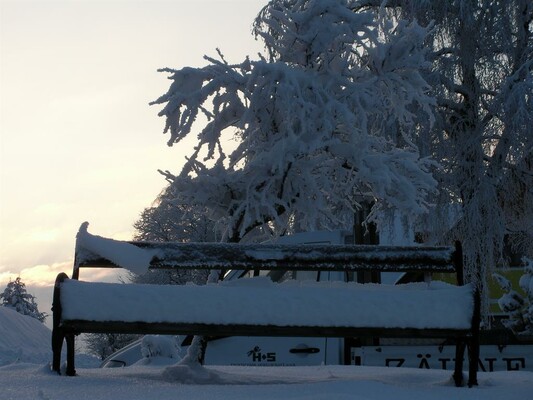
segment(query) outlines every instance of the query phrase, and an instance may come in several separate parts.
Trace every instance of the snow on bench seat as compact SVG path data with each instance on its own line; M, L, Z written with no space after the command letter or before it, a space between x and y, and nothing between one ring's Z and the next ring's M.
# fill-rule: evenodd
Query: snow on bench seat
M471 285L455 286L436 281L429 283L417 283L393 286L336 282L301 282L291 281L279 284L262 277L202 286L193 285L175 286L93 283L67 279L61 286L62 320L103 321L187 324L281 326L351 327L359 328L442 329L467 330L471 328L474 309L472 289Z

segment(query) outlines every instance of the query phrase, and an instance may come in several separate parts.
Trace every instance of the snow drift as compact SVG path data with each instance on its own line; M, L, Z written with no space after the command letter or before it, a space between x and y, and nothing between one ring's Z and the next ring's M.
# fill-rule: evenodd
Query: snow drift
M43 324L36 319L28 316L23 315L8 307L0 307L0 366L18 362L27 362L40 363L49 362L52 356L50 344L51 342L51 331Z

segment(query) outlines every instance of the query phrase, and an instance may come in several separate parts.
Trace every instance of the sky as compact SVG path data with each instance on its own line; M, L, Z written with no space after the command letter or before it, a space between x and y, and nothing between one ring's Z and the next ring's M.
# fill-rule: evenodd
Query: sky
M30 291L43 289L45 294L60 271L71 273L76 233L82 222L90 221L90 233L117 239L131 239L134 223L144 208L150 205L166 184L158 169L177 173L194 142L168 148L167 136L163 135L164 119L156 115L160 108L147 104L167 91L170 80L156 69L206 65L203 55L216 56L216 48L220 48L229 62L238 62L262 49L251 33L252 20L268 0L57 0L0 0L0 291L11 280L20 275Z

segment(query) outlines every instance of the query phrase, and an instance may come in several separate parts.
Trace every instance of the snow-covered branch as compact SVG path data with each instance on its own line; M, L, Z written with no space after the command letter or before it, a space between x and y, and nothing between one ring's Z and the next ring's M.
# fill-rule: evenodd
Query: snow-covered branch
M234 64L228 63L220 52L219 58L205 57L209 64L202 68L165 69L172 82L167 93L152 103L163 105L160 115L166 118L165 132L170 132L169 144L178 143L197 129L198 142L179 175L164 174L174 187L178 204L193 204L209 211L210 217L225 229L225 240L240 241L257 228L266 227L285 230L289 224L298 229L330 228L344 224L346 218L358 205L355 193L368 193L380 208L400 208L410 215L426 212L428 207L427 195L435 191L436 183L430 173L435 164L419 156L414 140L417 124L432 124L433 99L428 95L430 88L420 71L429 67L423 43L430 29L402 21L390 22L384 14L353 13L345 0L272 0L259 14L254 25L254 33L264 40L269 56ZM232 134L238 145L230 151L223 149L226 134ZM203 113L207 123L197 117Z

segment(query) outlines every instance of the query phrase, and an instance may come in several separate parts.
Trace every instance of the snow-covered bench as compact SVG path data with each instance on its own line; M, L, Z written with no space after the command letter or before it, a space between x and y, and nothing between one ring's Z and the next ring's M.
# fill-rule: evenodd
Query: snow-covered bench
M212 336L282 336L341 337L346 338L377 337L442 338L454 340L456 344L455 383L461 386L464 350L468 346L469 368L469 385L475 385L479 352L479 295L470 285L463 285L461 245L454 247L411 247L316 245L240 245L205 243L184 244L174 243L119 242L90 235L83 228L78 235L75 265L71 280L64 272L58 276L54 292L53 313L53 369L59 372L62 343L67 342L67 375L75 375L74 360L74 335L85 332L203 335ZM383 285L336 282L302 282L290 281L279 284L262 277L198 286L194 285L172 286L100 283L78 281L80 268L125 267L141 272L143 268L179 268L285 270L319 270L352 272L368 270L432 273L456 273L458 286L429 281L404 285Z

